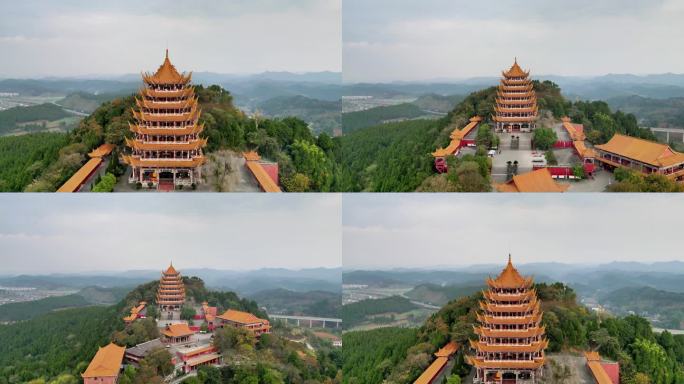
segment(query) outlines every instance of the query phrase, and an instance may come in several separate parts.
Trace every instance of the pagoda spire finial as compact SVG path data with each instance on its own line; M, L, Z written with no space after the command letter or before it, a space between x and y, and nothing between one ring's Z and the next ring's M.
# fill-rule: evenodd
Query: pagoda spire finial
M165 55L165 59L169 59L169 52L168 48L166 48Z

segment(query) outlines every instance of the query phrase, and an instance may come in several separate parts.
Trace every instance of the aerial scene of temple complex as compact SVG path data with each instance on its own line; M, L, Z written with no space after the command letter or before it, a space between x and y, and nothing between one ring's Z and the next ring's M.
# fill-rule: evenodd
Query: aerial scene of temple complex
M156 303L150 303L143 301L130 309L130 315L122 318L128 327L140 319L147 319L151 304L156 307L155 314L159 317L155 320L161 337L127 348L112 343L99 349L83 376L85 383L116 383L122 366L131 365L136 366L143 359L156 349L165 349L171 353L174 371L184 374L196 371L200 367L206 365L220 366L223 358L213 343L215 330L225 327L245 329L257 338L272 331L269 320L262 319L250 313L233 309L226 309L224 313L217 315L217 307L211 306L206 302L194 303L187 300L182 274L171 264L161 274L156 293ZM183 320L181 314L184 307L193 307L193 319Z
M541 115L533 81L530 77L530 71L522 69L516 58L512 66L503 72L496 93L494 112L488 119L474 115L464 127L455 126L450 136L450 144L433 152L434 168L437 173L447 173L449 157L459 157L476 154L478 135L482 126L491 123L494 128L495 137L490 148L485 148L490 159L491 175L495 192L603 192L614 180L613 171L619 168L635 172L640 175L662 175L670 180L680 182L684 181L684 154L676 151L666 144L617 133L605 144L592 145L587 139L583 125L566 116L557 120L550 115ZM554 141L543 148L535 142L536 134L544 130L553 132Z

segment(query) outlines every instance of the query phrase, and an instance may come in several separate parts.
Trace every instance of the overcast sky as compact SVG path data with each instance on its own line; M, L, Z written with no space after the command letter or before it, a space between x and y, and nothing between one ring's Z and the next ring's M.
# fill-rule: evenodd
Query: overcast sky
M180 269L199 268L247 270L269 267L279 267L293 269L341 266L341 241L340 194L277 195L261 194L75 194L71 195L1 194L0 199L0 274L105 271L121 271L137 269L159 270L171 262Z
M128 0L106 1L80 0L21 0L23 1L0 1L0 77L79 76L98 74L124 74L156 69L162 63L167 43L173 61L180 70L207 71L222 73L256 73L266 71L288 71L297 72L331 70L341 71L341 51L340 0Z
M482 76L499 76L501 70L509 67L516 55L523 67L531 69L533 74L580 75L601 75L609 73L649 74L671 72L684 73L684 51L681 47L684 39L684 0L498 0L482 1L460 0L343 0L344 82L378 82L400 80L420 80L440 78L464 78Z
M343 268L375 268L386 269L406 267L428 268L442 266L462 266L493 263L505 265L509 251L517 263L550 262L599 264L615 261L629 261L646 262L684 260L681 243L684 206L680 195L670 194L565 194L559 195L509 194L344 194L343 199Z

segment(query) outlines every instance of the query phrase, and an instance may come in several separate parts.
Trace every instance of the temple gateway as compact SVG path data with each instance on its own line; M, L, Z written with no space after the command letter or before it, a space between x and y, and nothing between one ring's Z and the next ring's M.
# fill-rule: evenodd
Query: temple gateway
M198 122L201 114L191 81L191 74L179 73L170 62L167 49L164 62L154 74L142 74L144 86L136 100L137 109L133 108L134 123L129 125L133 135L132 139L126 139L126 144L130 149L130 155L124 156L122 161L131 166L130 183L139 183L141 187L172 191L176 186L192 186L201 182L201 166L206 160L202 149L208 141L199 136L204 126Z
M508 264L496 279L487 279L488 290L484 291L484 299L480 304L481 312L478 316L479 325L474 328L478 339L469 341L475 354L468 357L468 363L475 368L474 384L510 384L527 383L532 384L541 376L545 358L544 352L548 345L548 341L545 337L545 328L541 326L542 314L536 292L533 288L533 278L521 276L512 263L509 255Z

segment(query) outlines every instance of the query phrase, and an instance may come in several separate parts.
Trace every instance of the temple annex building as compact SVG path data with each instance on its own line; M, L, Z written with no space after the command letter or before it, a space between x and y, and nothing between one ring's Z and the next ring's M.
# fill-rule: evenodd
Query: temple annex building
M541 377L548 341L545 337L545 328L541 326L542 314L539 301L533 286L533 278L521 276L513 265L510 256L507 265L496 279L487 279L488 288L484 293L484 299L480 304L481 313L478 314L478 325L474 328L478 338L469 342L474 353L466 359L475 369L474 384L515 384L520 383L533 384Z

